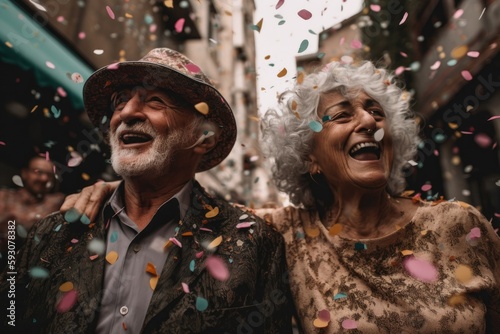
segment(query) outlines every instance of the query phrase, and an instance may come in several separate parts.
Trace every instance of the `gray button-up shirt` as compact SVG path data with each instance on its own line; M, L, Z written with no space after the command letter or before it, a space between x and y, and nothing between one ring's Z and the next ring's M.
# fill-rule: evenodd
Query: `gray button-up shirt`
M127 215L124 205L123 194L123 181L108 201L104 209L105 221L109 221L106 244L106 262L103 289L102 302L97 325L97 333L140 333L157 279L161 273L169 253L164 246L175 233L179 220L183 218L189 205L191 189L193 185L191 181L169 200L161 205L148 225L141 231Z

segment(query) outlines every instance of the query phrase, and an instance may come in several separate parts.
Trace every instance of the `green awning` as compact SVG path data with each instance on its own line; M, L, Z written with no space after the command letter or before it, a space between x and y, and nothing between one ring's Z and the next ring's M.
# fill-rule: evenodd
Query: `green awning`
M32 15L11 1L0 0L0 60L5 63L14 64L25 70L33 71L38 84L43 87L49 86L55 89L62 88L61 94L66 93L75 109L83 109L83 101L82 96L83 82L78 83L71 79L71 74L78 73L85 80L89 77L93 70L68 48L64 45L40 24L32 18ZM39 18L45 17L41 14Z

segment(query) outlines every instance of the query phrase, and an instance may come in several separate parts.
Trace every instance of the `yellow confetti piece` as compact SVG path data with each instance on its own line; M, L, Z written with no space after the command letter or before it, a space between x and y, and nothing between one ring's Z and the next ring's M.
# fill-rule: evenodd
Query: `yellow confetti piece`
M156 268L155 268L154 264L150 263L149 261L146 266L146 270L144 270L148 273L152 274L153 276L157 276Z
M327 327L329 322L326 322L318 318L317 318L313 321L313 325L317 328L323 328Z
M206 102L201 102L199 103L198 103L194 106L197 111L204 115L207 115L209 112L209 107Z
M165 6L169 8L173 8L174 7L173 0L165 0L164 3Z
M464 202L460 201L458 201L458 204L464 208L469 208L470 205Z
M465 284L471 280L473 276L472 270L467 266L465 265L459 265L455 270L455 276L458 281L463 284Z
M462 46L455 47L451 52L451 57L455 59L459 59L465 56L467 53L469 49L467 45L460 45Z
M118 258L118 253L114 251L110 251L106 256L106 261L111 264L114 264Z
M449 125L448 126L452 129L454 130L458 128L460 126L456 123L451 122L447 124Z
M68 282L63 283L59 288L59 291L63 292L67 292L73 290L74 286L73 283L68 281Z
M13 45L8 41L6 41L5 44L7 47L12 48L13 48Z
M155 290L159 277L158 276L154 276L150 278L150 288L153 290Z
M319 228L313 227L306 227L305 230L305 232L309 237L314 238L319 236L320 232Z
M258 122L260 122L260 118L255 116L249 116L248 118L253 121Z
M44 108L43 111L44 116L46 117L50 117L49 109L48 108Z
M133 18L133 15L128 13L125 13L125 17L128 18Z
M287 70L288 69L284 68L277 74L277 78L278 77L280 78L283 77L287 74Z
M81 176L82 179L86 181L87 181L91 178L90 177L87 173L82 173Z
M428 230L423 230L422 232L421 230L421 235L424 236L428 233Z
M302 84L304 80L305 74L304 76L304 72L299 72L297 76L297 82L298 84Z
M38 105L36 105L32 108L31 113L33 113L38 107Z
M219 246L221 243L223 239L222 236L220 236L216 238L207 246L208 247L206 248L210 250L215 248Z
M219 209L220 208L216 207L206 213L205 216L207 218L212 218L218 215L219 213Z
M343 225L338 223L336 224L334 224L329 230L329 234L333 236L341 233L343 229Z
M232 16L232 12L228 11L229 10L224 10L224 13L229 16Z
M256 24L257 30L259 32L259 34L262 28L263 23L263 19L264 18L260 19L258 23Z
M451 306L457 306L465 304L466 300L466 297L462 294L458 294L451 296L448 300L448 305Z
M405 256L412 255L413 253L413 251L411 250L405 250L401 251L402 255Z

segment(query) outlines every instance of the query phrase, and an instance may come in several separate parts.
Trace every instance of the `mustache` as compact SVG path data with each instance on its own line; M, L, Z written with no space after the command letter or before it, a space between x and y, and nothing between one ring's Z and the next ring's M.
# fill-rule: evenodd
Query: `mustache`
M155 137L157 136L157 131L149 124L144 122L142 123L135 123L130 125L125 123L121 123L111 135L117 138L121 136L124 131L132 131L146 134L154 138Z

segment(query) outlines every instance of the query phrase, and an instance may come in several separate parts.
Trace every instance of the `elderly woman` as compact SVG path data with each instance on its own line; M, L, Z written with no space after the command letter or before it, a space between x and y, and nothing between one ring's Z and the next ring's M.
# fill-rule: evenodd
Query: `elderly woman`
M298 321L305 333L339 333L349 330L360 333L500 333L500 240L489 223L476 209L464 203L443 201L430 203L400 196L405 187L403 168L416 152L418 128L409 109L409 99L391 73L368 62L356 66L333 62L297 83L291 91L283 93L279 110L269 110L262 120L263 148L273 163L274 181L279 189L288 194L293 206L268 211L266 216L285 237L291 286L298 313ZM80 195L68 199L64 209L74 206L93 216L109 186L95 185Z

